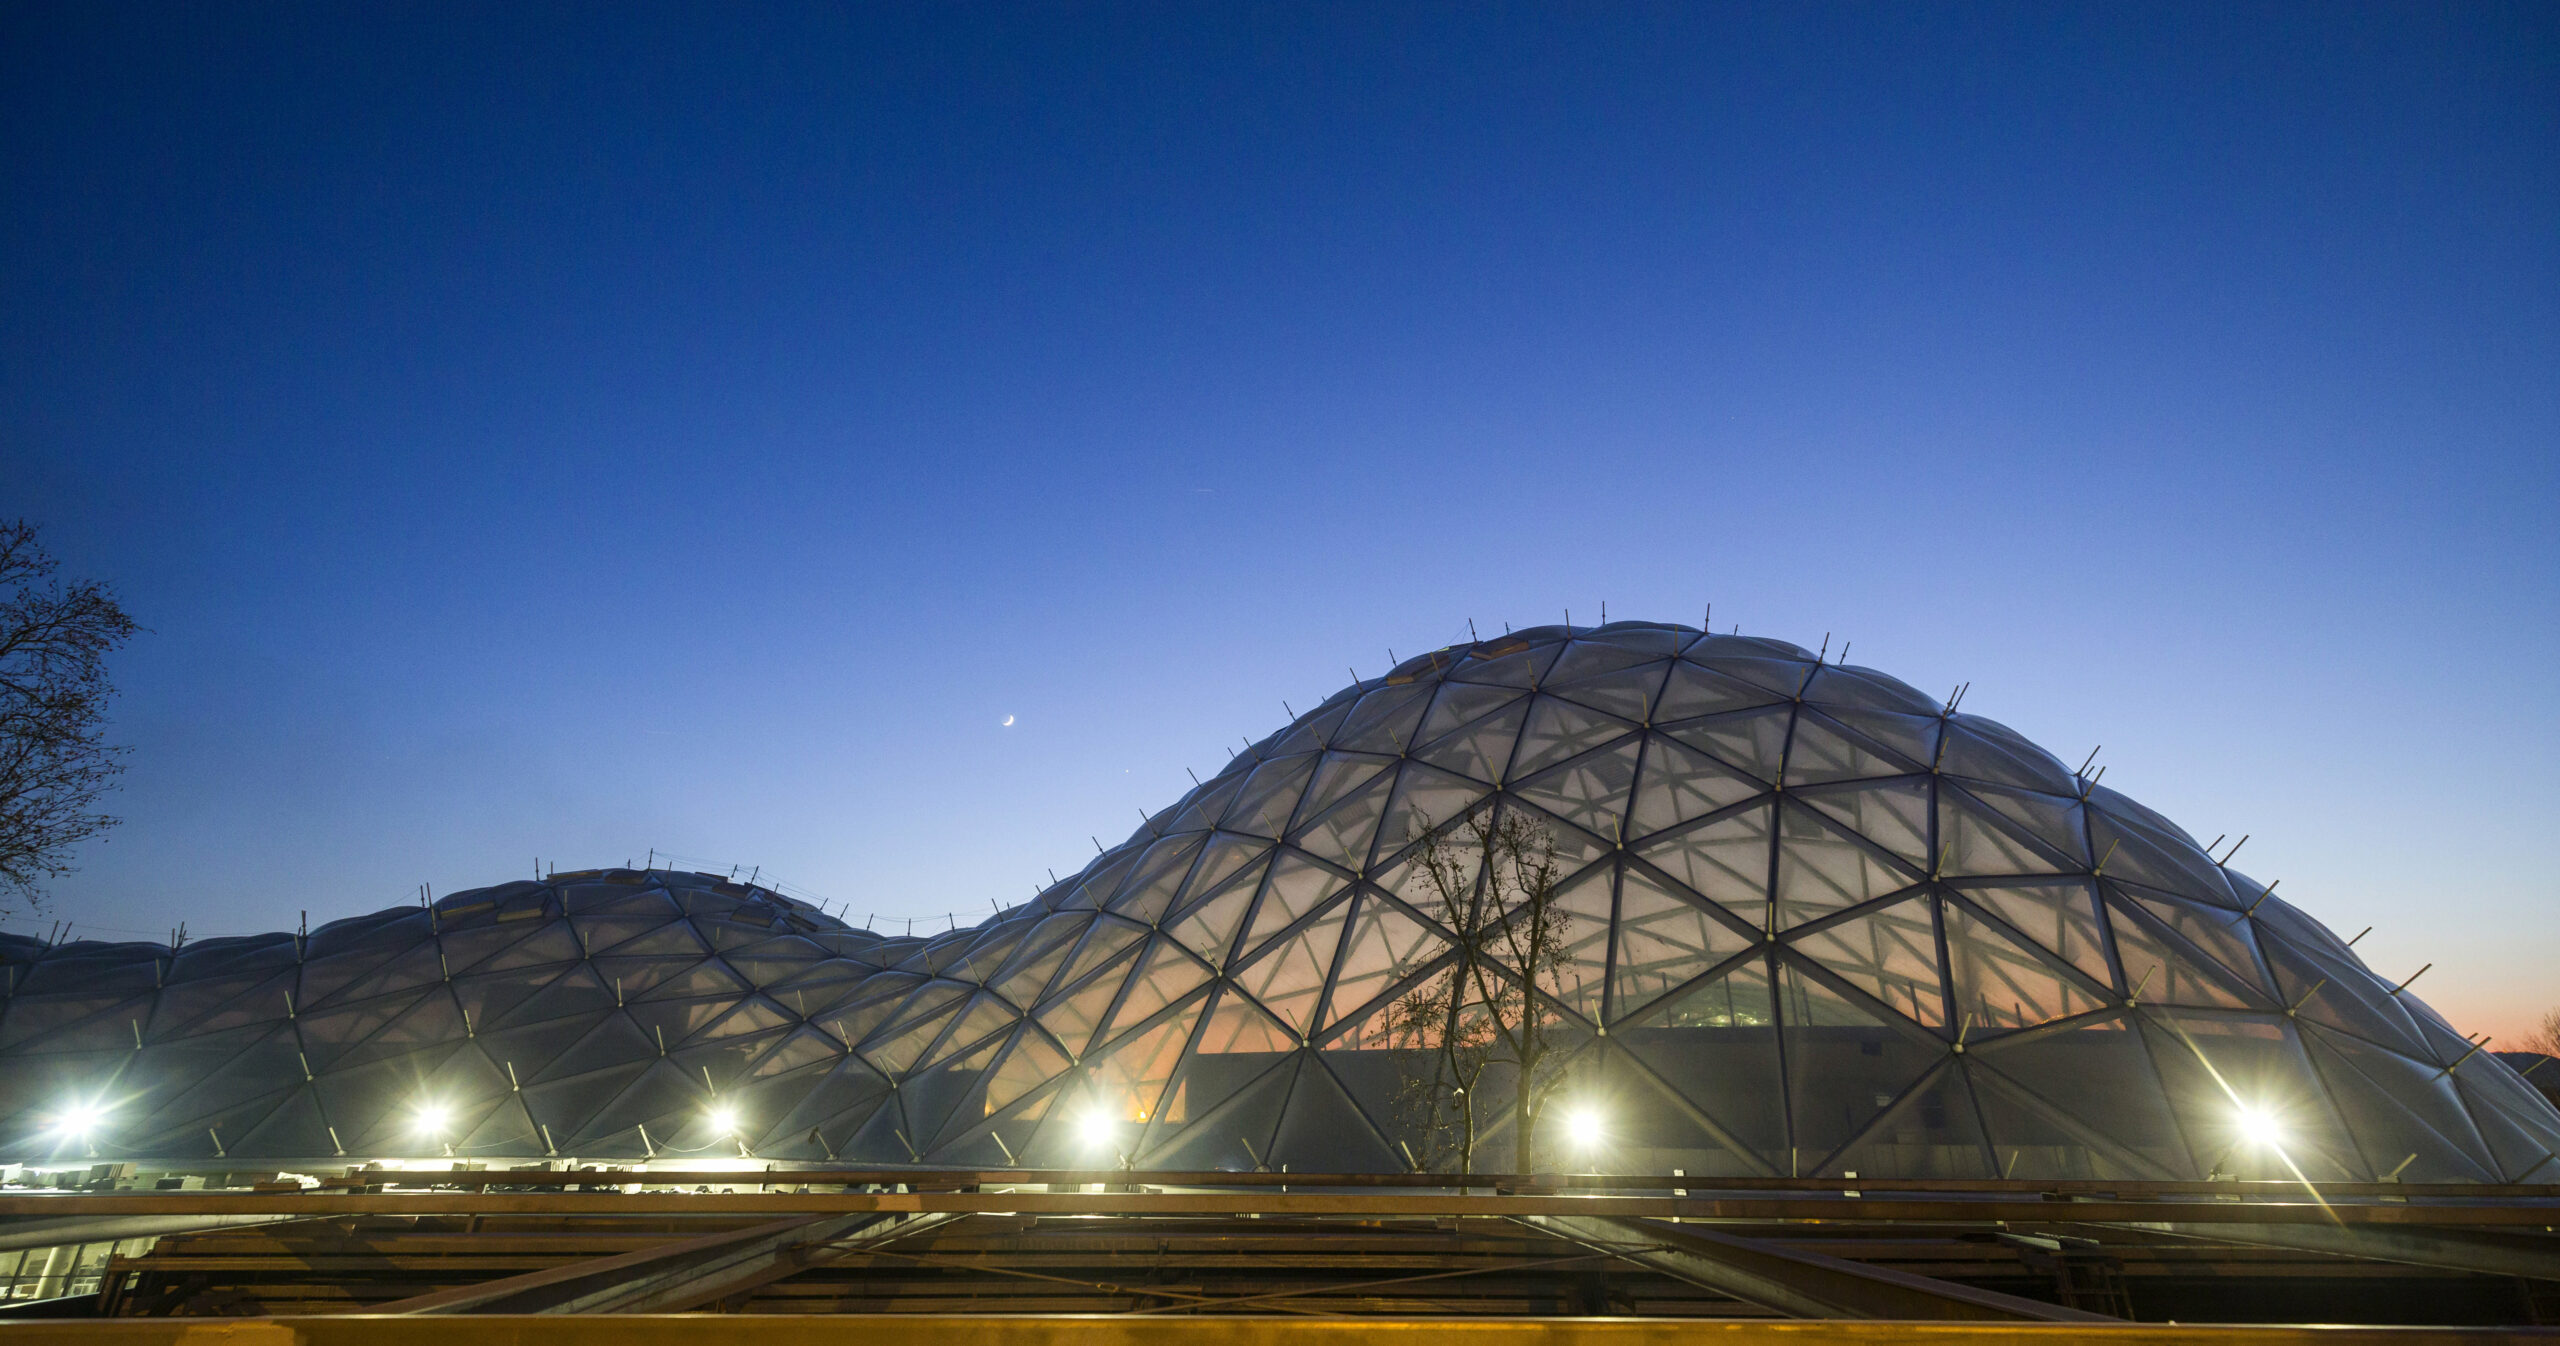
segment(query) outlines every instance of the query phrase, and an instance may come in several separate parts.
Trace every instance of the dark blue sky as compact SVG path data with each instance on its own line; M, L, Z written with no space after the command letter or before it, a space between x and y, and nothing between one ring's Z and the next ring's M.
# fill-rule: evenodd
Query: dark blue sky
M511 877L665 851L749 863L864 913L981 912L1075 866L1296 704L1479 626L1640 615L1855 646L1854 655L2077 756L2102 741L2114 784L2208 836L2251 832L2253 864L2395 971L2439 962L2434 999L2464 1025L2509 1034L2550 999L2560 920L2549 849L2560 584L2560 12L2547 5L1941 5L493 7L13 5L0 24L0 510L32 516L75 570L113 579L152 631L122 661L127 825L57 889L56 912L105 931L265 929Z

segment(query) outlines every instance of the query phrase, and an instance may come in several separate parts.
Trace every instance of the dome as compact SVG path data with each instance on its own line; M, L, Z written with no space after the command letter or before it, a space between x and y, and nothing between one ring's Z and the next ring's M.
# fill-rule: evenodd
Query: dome
M918 939L855 930L800 901L715 876L648 869L562 873L280 935L168 945L0 941L0 1142L31 1158L78 1146L52 1119L86 1107L98 1154L172 1159L374 1157L673 1159L691 1155L898 1165L1377 1171L1452 1164L1445 1071L1457 1034L1415 1025L1467 956L1549 1051L1533 1075L1536 1165L1657 1174L2514 1181L2553 1179L2560 1113L2266 884L2219 864L2173 822L2082 776L2006 727L1788 643L1633 622L1530 630L1425 655L1347 688L1250 749L1073 877L980 925ZM1481 882L1483 827L1510 818L1553 862L1535 893L1552 939L1528 976L1501 940L1463 937L1432 874L1437 859ZM1519 1069L1474 1058L1473 1167L1504 1172L1517 1153Z

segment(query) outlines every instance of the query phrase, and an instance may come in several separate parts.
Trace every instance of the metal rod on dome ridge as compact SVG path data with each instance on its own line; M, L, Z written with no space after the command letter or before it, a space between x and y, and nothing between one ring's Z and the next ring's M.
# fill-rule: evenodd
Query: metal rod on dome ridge
M2242 838L2231 847L2216 863L2221 866L2227 866L2232 858L2253 834L2244 834Z
M2351 948L2375 927L2368 925L2364 930L2360 931L2358 935L2346 941L2346 947Z
M1481 639L1478 635L1471 617L1467 619L1467 624L1470 634L1471 642L1476 643L1481 643Z
M2485 1047L2491 1039L2484 1036L2479 1042L2473 1044L2471 1048L2454 1062L2443 1067L2434 1078L2440 1078L2450 1074Z
M2324 977L2315 982L2305 993L2289 1006L2287 1010L2288 1015L2295 1013L2323 988L2328 984L2329 979Z
M1826 631L1821 647L1817 655L1817 663L1823 662L1827 657L1828 642L1832 633Z
M2395 996L2399 994L2432 967L2431 962L2422 967L2401 983L2393 988L2391 994Z
M2270 897L2281 881L2280 879L2269 883L2261 893L2244 912L2244 916L2253 916L2255 911Z

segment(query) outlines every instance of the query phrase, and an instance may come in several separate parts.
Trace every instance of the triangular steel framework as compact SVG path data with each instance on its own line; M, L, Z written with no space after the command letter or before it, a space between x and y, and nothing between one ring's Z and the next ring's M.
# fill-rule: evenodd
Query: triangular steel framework
M2521 1181L2560 1178L2560 1113L2307 915L2213 858L2171 822L2078 774L2007 728L1784 642L1627 621L1598 628L1541 627L1413 658L1297 717L1072 877L979 925L928 937L882 936L733 878L653 869L561 873L284 934L168 945L0 941L0 1143L12 1157L277 1158L735 1155L880 1164L1287 1162L1300 1172L1392 1166L1410 1130L1396 1089L1420 1051L1380 1028L1387 1004L1447 958L1447 940L1412 890L1413 824L1498 807L1541 821L1566 859L1574 980L1549 1007L1575 1043L1564 1090L1606 1110L1596 1149L1539 1149L1542 1162L1659 1173L2190 1177ZM74 1106L100 1118L77 1140L49 1128Z

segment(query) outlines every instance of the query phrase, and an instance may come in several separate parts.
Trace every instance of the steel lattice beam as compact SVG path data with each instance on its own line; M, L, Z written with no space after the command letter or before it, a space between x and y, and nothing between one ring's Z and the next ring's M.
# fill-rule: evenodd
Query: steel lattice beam
M380 1306L370 1312L395 1315L476 1314L574 1314L680 1312L710 1304L861 1248L962 1218L945 1212L786 1219L475 1285L454 1288Z
M2023 1321L2103 1323L2118 1321L2095 1314L1691 1226L1677 1226L1651 1220L1553 1216L1524 1218L1523 1223L1710 1289L1800 1317L1940 1321Z

